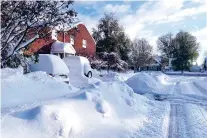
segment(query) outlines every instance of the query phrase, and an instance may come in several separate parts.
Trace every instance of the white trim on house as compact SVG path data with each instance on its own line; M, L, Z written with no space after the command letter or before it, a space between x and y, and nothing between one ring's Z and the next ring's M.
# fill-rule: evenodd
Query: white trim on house
M87 42L84 38L82 41L82 47L85 48L87 47Z
M52 44L51 49L51 54L53 54L58 55L63 54L63 56L64 58L66 54L75 55L76 53L75 49L74 48L71 43L66 43L58 41L56 41Z
M70 35L70 42L73 46L74 44L74 36L72 35Z
M57 40L57 31L54 29L53 29L51 34L52 40Z

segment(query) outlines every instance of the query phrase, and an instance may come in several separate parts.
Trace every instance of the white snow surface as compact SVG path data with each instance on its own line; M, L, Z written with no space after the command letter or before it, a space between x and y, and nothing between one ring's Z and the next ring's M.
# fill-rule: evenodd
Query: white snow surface
M143 94L150 93L167 93L166 88L169 88L165 86L169 84L174 84L170 82L170 78L166 75L160 72L153 73L153 72L148 73L144 72L145 73L141 72L142 73L137 73L133 76L130 78L126 80L126 84L127 84L133 89L135 93Z
M167 138L174 134L169 131L173 128L177 128L179 133L184 137L198 137L205 138L207 129L206 122L206 118L207 112L206 108L207 104L206 100L207 96L204 90L207 88L206 83L206 78L189 77L179 76L168 76L159 72L144 72L133 74L132 72L122 73L118 73L112 72L108 73L104 72L101 77L97 71L94 71L95 78L89 79L87 85L78 89L68 84L57 81L43 72L36 72L23 75L22 68L16 69L7 69L1 69L2 79L2 102L1 133L3 138L24 138L22 137L39 138L45 137L52 138L68 138L72 137L79 138L106 138L110 137L115 138ZM156 101L136 93L157 93L166 96L167 100L161 101ZM173 115L182 117L171 120ZM173 105L177 111L175 112L169 107Z
M55 55L47 54L39 54L39 61L36 63L31 64L30 69L32 72L37 71L43 71L49 74L60 75L67 75L69 74L69 70L65 63L64 62L61 58Z
M7 68L3 70L1 70L2 77L1 75L1 107L3 108L7 108L26 104L30 104L40 100L42 100L54 98L70 93L74 87L64 83L57 81L52 77L48 75L44 72L34 72L24 75L23 74L22 68L15 69L11 69Z
M17 138L28 137L33 138L52 137L69 138L67 137L87 138L124 137L156 137L158 138L162 136L166 137L167 127L169 116L169 103L150 100L143 96L134 93L132 89L122 81L117 80L108 82L104 82L98 79L91 80L88 85L78 90L67 84L59 82L42 72L31 73L24 75L22 73L19 69L1 69L2 79L2 114L1 123L2 127L1 131L2 137L7 138L15 137Z
M64 58L63 59L64 63L66 64L70 71L69 75L70 81L70 83L76 87L82 87L88 85L90 81L90 78L88 78L83 74L88 74L89 71L93 71L92 70L89 63L88 59L84 57L80 56L69 56Z

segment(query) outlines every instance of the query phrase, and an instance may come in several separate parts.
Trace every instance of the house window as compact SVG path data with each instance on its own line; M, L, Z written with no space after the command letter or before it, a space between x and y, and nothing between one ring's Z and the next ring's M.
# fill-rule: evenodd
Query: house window
M87 41L83 39L82 44L83 44L82 47L85 48L87 47Z
M74 36L72 35L70 35L70 42L73 46L74 44Z

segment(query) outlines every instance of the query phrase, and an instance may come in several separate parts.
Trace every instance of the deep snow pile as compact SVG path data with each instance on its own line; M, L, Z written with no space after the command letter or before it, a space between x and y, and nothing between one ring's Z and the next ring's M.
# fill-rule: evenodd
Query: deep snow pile
M91 69L88 59L84 57L80 56L71 56L63 58L63 60L69 69L70 71L69 75L70 81L71 84L76 87L81 87L86 86L89 82L90 81L89 78L86 77L85 74L87 75L90 70L91 72Z
M164 74L161 72L152 72L148 74L152 76L153 76L155 80L159 83L163 85L169 84L169 82L171 79L168 75Z
M94 69L93 71L93 75L95 78L99 78L101 80L105 82L112 81L124 81L133 76L134 74L134 72L133 71L129 71L124 73L118 73L113 71L109 71L109 72L105 70L99 71L98 71Z
M54 98L68 94L74 89L75 91L75 88L70 85L64 83L56 80L44 72L34 72L24 75L23 74L23 68L13 69L6 68L6 69L1 70L1 101L1 107L3 108L7 108L12 107L18 105L28 104L41 100L49 99Z
M134 91L135 92L140 94L151 93L165 93L169 90L166 89L169 87L165 87L165 85L174 84L172 83L168 82L169 78L168 76L161 73L151 73L139 72L141 73L137 73L133 76L127 80L125 81Z
M4 107L10 107L10 109L3 114L1 121L2 128L1 133L3 138L14 137L18 138L27 137L33 138L52 137L56 138L58 137L65 138L70 137L85 138L118 137L116 138L125 137L166 137L167 135L169 115L169 104L165 102L152 101L143 96L134 93L132 89L122 81L115 81L106 82L98 81L83 88L76 92L70 86L52 79L52 78L41 72L33 73L27 75L17 74L13 75L4 70L5 71L1 71L3 77L2 82L3 89L2 90L3 93L2 98ZM22 107L21 109L15 107L23 104L29 104L26 108ZM42 102L31 103L35 101L42 100ZM54 98L49 100L48 98Z

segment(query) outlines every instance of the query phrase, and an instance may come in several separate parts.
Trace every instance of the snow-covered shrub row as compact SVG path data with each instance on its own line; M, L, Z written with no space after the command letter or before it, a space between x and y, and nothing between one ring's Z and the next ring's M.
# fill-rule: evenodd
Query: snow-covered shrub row
M115 71L122 72L126 71L128 69L128 65L125 61L121 60L117 53L111 52L112 53L101 52L100 54L99 52L98 58L89 58L90 62L91 62L91 66L93 69L102 70L111 70Z

